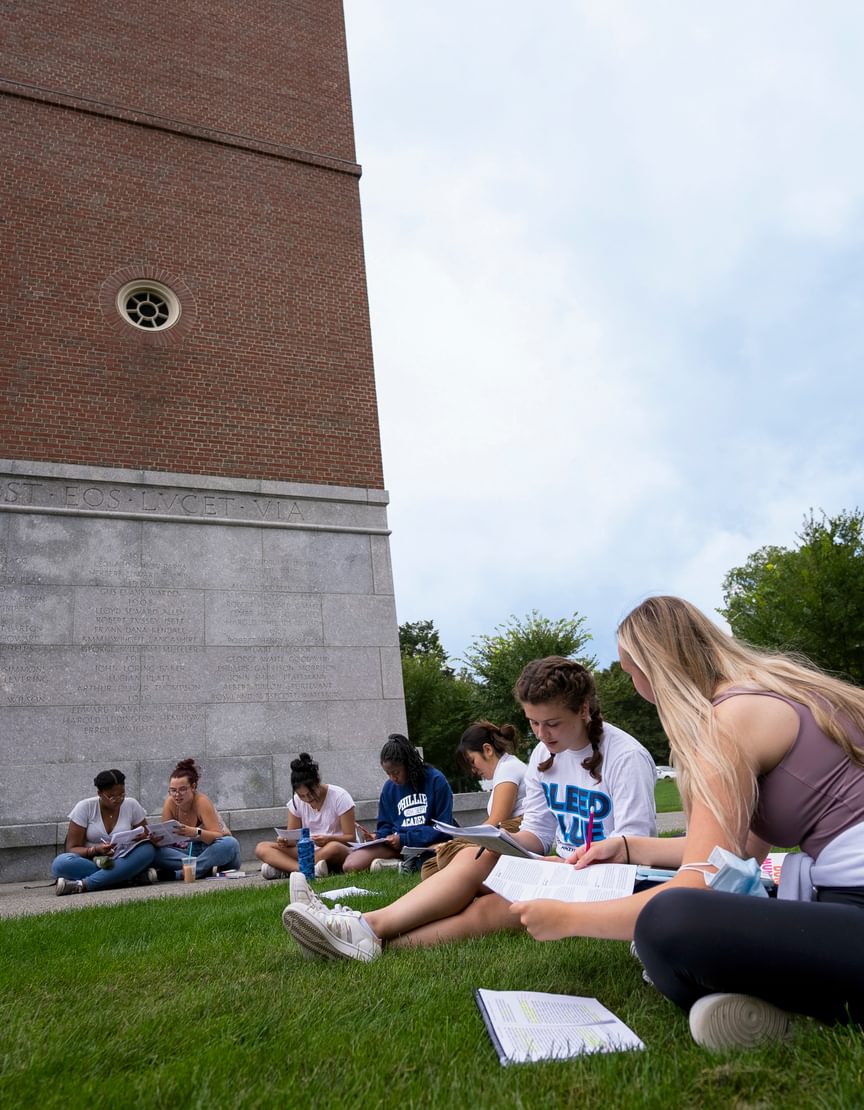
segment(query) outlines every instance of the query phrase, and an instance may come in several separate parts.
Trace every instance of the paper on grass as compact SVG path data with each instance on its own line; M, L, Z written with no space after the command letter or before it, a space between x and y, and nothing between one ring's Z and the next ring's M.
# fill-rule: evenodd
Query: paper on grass
M354 896L367 895L378 893L367 889L351 886L352 887L341 888L319 892L321 898L335 901L339 898Z
M555 899L567 902L595 902L624 897L633 893L637 869L636 865L610 864L597 864L578 870L573 866L563 862L519 859L501 856L483 885L511 902L541 899Z
M474 993L481 1013L502 1065L567 1058L599 1052L604 1053L629 1049L644 1049L644 1043L622 1022L596 999L584 997L523 991L494 991L479 989Z

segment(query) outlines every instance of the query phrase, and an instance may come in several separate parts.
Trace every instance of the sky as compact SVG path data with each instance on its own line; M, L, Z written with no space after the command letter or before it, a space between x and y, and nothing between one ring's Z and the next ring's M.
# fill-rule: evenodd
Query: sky
M719 620L724 576L764 544L795 546L805 514L864 508L864 142L864 6L856 0L696 3L691 0L344 0L372 328L398 621L433 620L448 654L458 661L476 638L534 610L553 620L579 614L593 638L587 648L606 666L615 656L615 627L632 607L655 592L683 595Z

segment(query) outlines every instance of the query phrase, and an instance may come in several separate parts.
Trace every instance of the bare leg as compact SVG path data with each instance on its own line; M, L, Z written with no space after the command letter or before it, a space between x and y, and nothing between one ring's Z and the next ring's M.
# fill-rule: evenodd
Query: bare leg
M320 848L316 848L315 853L315 862L323 861L327 862L329 868L336 869L342 867L344 861L348 855L350 850L346 845L334 841L327 844Z
M488 893L477 898L459 913L441 920L431 922L388 941L388 947L431 946L440 943L478 937L505 930L515 931L522 928L519 918L510 912L511 903L495 893Z
M388 940L417 929L421 926L460 914L474 899L498 859L497 854L485 851L478 859L476 849L472 846L464 849L457 854L449 866L418 885L390 905L362 915L372 929L382 940Z
M255 852L256 857L263 862L269 864L278 870L288 873L299 870L299 864L297 859L296 848L292 846L283 846L276 842L261 842L256 845Z

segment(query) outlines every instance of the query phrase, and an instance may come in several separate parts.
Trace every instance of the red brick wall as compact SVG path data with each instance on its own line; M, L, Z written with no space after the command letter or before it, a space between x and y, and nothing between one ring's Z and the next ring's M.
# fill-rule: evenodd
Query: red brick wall
M383 486L346 59L341 4L326 0L187 3L160 9L70 2L13 4L12 44L0 70L0 237L0 457L375 487ZM144 333L122 322L113 305L113 291L136 275L162 278L182 299L181 323L166 333ZM212 128L250 137L220 141ZM288 148L296 144L313 153L309 159ZM155 14L161 9L171 16L161 28Z
M111 104L354 161L355 156L341 0L180 0L171 4L107 3L102 0L15 0L3 4L0 40L0 74L8 80L36 85L104 104Z

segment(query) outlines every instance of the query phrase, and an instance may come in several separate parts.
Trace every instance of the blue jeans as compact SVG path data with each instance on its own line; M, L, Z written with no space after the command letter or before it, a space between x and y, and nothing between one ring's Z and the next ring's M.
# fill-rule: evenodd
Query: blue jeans
M52 864L51 871L53 877L85 881L85 886L88 891L108 889L130 881L153 865L156 849L152 843L147 842L139 845L123 856L116 859L111 869L107 870L100 869L93 861L73 853L62 853L56 857Z
M232 836L224 836L208 845L198 841L192 841L192 856L196 861L196 877L201 878L211 874L214 867L221 871L239 868L241 861L239 842ZM180 872L184 861L188 859L188 850L171 847L159 847L156 851L153 865L160 871Z

